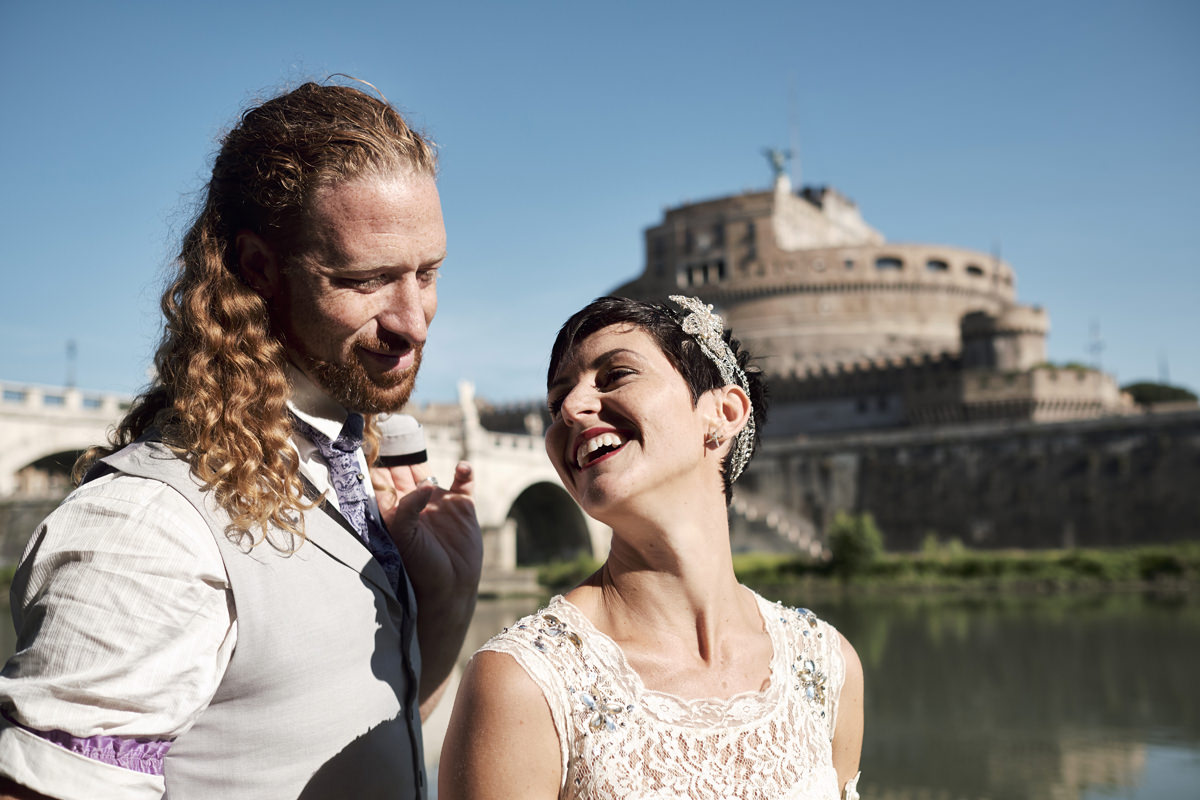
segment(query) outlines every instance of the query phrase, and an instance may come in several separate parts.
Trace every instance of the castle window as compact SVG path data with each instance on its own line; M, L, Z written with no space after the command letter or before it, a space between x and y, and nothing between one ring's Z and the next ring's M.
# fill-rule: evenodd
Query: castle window
M966 273L971 276L977 277L981 277L985 274L982 268L976 265L968 265L966 268Z
M949 270L949 266L946 261L938 259L928 259L926 266L927 270L931 272L946 272Z
M61 406L65 405L65 397L61 395L51 395L49 394L44 396L43 401L44 405L49 406Z
M853 259L844 259L844 269L848 270L852 270L854 267L854 263L855 263Z
M725 259L717 259L710 262L706 262L690 265L679 272L677 282L680 287L692 287L715 283L722 281L728 276Z
M24 391L12 389L3 389L3 401L6 403L21 403L25 402L26 394Z
M85 397L82 401L83 408L88 409L98 409L102 407L102 402L101 398L91 397Z
M893 257L881 257L876 259L875 265L877 270L903 270L903 260Z

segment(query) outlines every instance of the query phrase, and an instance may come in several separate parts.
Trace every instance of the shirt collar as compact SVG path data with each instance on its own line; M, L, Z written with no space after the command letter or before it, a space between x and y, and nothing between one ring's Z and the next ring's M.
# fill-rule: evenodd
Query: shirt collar
M331 398L304 373L289 362L286 368L288 379L291 385L291 393L287 406L292 413L331 440L336 439L340 433L348 413L346 409Z

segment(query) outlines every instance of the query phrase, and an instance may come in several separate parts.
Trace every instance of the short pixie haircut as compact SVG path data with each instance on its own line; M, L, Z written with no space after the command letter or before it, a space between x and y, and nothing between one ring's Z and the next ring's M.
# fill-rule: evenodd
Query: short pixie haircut
M652 303L621 297L607 296L596 299L570 317L561 327L552 348L547 375L547 387L553 383L564 359L587 338L605 328L615 325L633 325L647 333L656 343L664 355L682 376L689 389L694 406L705 392L726 385L717 366L699 345L693 336L683 331L682 324L685 312L662 303ZM756 430L751 457L757 450L766 416L767 397L764 377L758 367L750 366L751 356L726 329L722 335L746 376ZM727 455L721 469L727 505L732 500L732 490Z

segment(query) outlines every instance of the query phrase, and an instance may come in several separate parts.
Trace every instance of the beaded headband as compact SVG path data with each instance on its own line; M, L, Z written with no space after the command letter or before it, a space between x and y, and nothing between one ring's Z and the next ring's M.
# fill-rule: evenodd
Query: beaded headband
M736 357L723 337L724 325L722 318L712 311L712 305L704 305L697 298L671 294L669 299L689 312L681 322L682 330L692 336L704 352L716 365L725 385L736 385L743 389L749 398L750 388L746 374L738 364ZM753 450L756 426L752 406L747 422L735 439L729 462L730 483L736 481L750 459Z

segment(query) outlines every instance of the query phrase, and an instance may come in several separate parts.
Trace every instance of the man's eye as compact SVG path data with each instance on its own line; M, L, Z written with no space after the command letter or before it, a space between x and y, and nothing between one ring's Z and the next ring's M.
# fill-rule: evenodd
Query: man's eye
M363 291L370 291L382 287L386 280L381 276L374 276L367 278L342 278L338 280L338 283L347 288Z
M418 282L422 285L430 285L436 282L439 276L439 270L436 268L419 270L417 273Z

